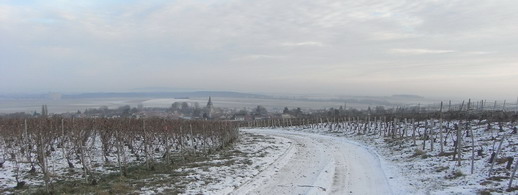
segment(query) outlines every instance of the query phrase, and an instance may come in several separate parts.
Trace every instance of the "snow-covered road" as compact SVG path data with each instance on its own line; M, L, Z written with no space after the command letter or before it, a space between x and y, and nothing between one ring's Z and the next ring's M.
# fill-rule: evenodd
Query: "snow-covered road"
M282 137L291 140L291 145L287 151L267 168L250 181L238 187L232 194L266 194L270 195L277 194L395 194L389 184L389 179L385 175L383 166L377 155L364 147L358 144L349 141L343 138L299 132L294 132L279 130L255 130L245 130L255 134Z

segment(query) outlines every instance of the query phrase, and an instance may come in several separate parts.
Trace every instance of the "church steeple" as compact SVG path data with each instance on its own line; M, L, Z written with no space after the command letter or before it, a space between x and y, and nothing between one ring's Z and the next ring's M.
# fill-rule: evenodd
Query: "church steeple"
M209 101L208 99L207 107L210 108L214 105L213 104L211 100L211 96L209 96Z
M211 98L209 95L209 99L207 103L206 110L206 117L209 119L213 118L212 117L213 109L214 111L212 100L211 102Z

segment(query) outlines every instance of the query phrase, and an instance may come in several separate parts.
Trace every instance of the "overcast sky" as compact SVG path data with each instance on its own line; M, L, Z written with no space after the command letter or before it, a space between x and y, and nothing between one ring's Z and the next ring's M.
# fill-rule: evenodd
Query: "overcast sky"
M273 93L312 93L352 95L374 95L413 94L425 96L444 96L483 98L516 98L518 91L518 0L463 1L447 0L394 1L380 0L186 0L167 1L149 0L144 1L130 0L19 1L0 0L0 93L27 92L80 92L123 91L139 88L155 87Z

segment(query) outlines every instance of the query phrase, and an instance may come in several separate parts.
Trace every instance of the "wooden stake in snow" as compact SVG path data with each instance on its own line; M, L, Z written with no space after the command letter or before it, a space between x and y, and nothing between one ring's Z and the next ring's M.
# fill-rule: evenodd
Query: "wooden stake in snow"
M462 152L461 147L462 149L461 145L462 141L461 142L462 138L461 131L463 124L462 126L461 121L459 121L459 124L457 130L457 166L461 166L461 159L462 157L461 150Z
M475 173L474 172L474 158L475 154L474 137L473 131L470 125L470 121L471 122L469 118L470 113L471 101L470 99L468 103L468 108L466 120L466 128L469 129L470 133L471 141L471 147L472 151L471 162L471 174Z
M439 123L440 139L440 152L442 153L444 152L444 148L443 147L444 143L443 130L442 132L443 126L443 115L442 111L443 107L443 103L441 100L440 111L440 119Z
M506 135L505 133L500 141L499 145L496 152L492 162L491 163L490 169L489 172L489 176L493 175L492 174L493 169L494 165L499 153L500 153L502 144L506 137Z
M472 141L471 145L472 149L471 164L471 174L475 173L474 172L474 158L475 154L474 150L475 152L474 137L473 131L471 127L472 126L467 127L469 128L471 136L471 143Z
M429 131L430 137L430 150L433 151L434 149L434 134L432 121L430 121L430 133Z
M508 190L511 189L513 180L515 176L515 174L518 168L518 160L517 160L513 169L513 172L512 172L508 186Z
M416 141L416 134L415 136L416 132L416 128L417 128L414 123L415 123L415 121L413 118L411 124L413 128L412 138L413 140L413 146L417 146Z

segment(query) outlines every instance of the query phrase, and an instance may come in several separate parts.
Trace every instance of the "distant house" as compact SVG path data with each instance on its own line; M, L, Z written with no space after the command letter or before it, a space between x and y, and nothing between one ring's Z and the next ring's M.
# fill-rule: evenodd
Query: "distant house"
M235 114L232 119L235 121L246 121L248 117L249 120L250 118L250 117L244 114Z
M281 114L281 118L284 119L290 119L295 118L293 115L289 114Z
M270 117L269 116L265 116L255 115L254 117L253 115L253 120L258 120L269 119Z
M237 121L249 121L254 120L254 117L252 115L246 114L234 114L231 118L232 120Z

